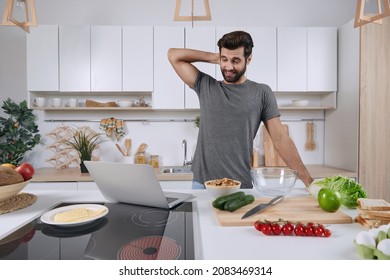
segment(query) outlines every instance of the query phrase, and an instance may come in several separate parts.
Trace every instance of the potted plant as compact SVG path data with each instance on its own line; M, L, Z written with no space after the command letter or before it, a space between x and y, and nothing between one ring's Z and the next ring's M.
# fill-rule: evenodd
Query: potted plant
M93 152L98 148L101 142L99 138L100 134L94 132L87 127L83 127L76 130L75 131L73 136L69 139L64 141L65 145L66 145L77 151L80 158L80 168L82 173L89 173L83 161L89 160L88 161L92 159Z
M195 118L194 125L195 127L199 128L200 126L200 116L198 116Z
M18 166L23 159L26 152L33 149L33 147L39 144L41 137L39 133L38 127L35 123L36 116L32 112L33 110L28 108L25 100L18 105L9 98L3 102L2 108L8 117L0 117L0 163L9 163Z

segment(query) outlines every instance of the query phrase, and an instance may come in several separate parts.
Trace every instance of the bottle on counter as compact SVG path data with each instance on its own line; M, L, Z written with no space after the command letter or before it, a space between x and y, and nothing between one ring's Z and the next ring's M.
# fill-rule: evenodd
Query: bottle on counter
M149 164L154 168L158 168L159 166L159 162L158 155L152 155L150 156L150 160Z
M146 164L147 162L145 152L139 152L137 153L136 154L134 160L135 164Z

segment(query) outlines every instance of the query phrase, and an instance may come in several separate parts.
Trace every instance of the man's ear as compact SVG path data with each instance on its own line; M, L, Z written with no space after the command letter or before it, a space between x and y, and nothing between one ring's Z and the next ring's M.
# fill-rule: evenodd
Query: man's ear
M247 59L247 62L246 62L248 66L250 64L252 57L252 53Z

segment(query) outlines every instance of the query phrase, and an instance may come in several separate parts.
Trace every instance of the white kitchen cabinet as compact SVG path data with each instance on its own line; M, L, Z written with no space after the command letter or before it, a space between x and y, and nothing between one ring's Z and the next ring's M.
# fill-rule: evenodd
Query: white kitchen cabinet
M150 26L146 27L124 26L122 27L123 65L122 79L123 81L123 91L133 92L142 92L144 91L153 92L153 27Z
M277 79L278 83L277 87L277 91L282 92L332 92L337 91L337 29L324 27L311 27L307 28L301 27L286 27L277 29L277 50L278 72Z
M308 47L307 52L307 65L308 69L307 74L307 91L337 91L337 28L327 27L309 27L307 30L307 43Z
M26 38L27 42L27 89L30 91L58 91L59 87L58 70L58 26L41 25L31 29Z
M253 40L254 44L254 48L252 50L252 59L250 63L247 68L247 78L253 81L266 84L271 87L271 89L275 91L277 88L277 39L276 37L277 33L275 27L248 27L247 31L251 36Z
M307 90L307 28L301 27L285 27L277 29L277 47L278 65L277 91L302 92Z
M215 29L214 27L199 27L195 28L186 28L185 33L185 47L188 49L195 49L214 53L216 52ZM200 109L199 100L197 95L194 90L185 85L185 109ZM201 71L215 78L216 74L216 65L208 63L194 63L195 66Z
M59 26L59 62L60 91L65 92L87 92L91 90L91 85L90 81L91 77L91 45L90 38L91 34L90 30L90 26Z
M184 109L184 83L175 72L167 57L168 48L184 48L184 27L155 27L154 32L154 90L152 100L153 98L153 109Z
M108 91L122 91L122 30L121 26L91 26L91 91L101 92Z

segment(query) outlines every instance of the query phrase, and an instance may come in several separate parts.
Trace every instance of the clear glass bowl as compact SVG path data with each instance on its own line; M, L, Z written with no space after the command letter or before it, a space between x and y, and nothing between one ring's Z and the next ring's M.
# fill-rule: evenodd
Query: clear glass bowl
M254 168L250 170L253 186L263 195L268 196L272 196L285 195L289 194L295 185L297 177L297 172L293 170L287 168L265 167L267 168Z

